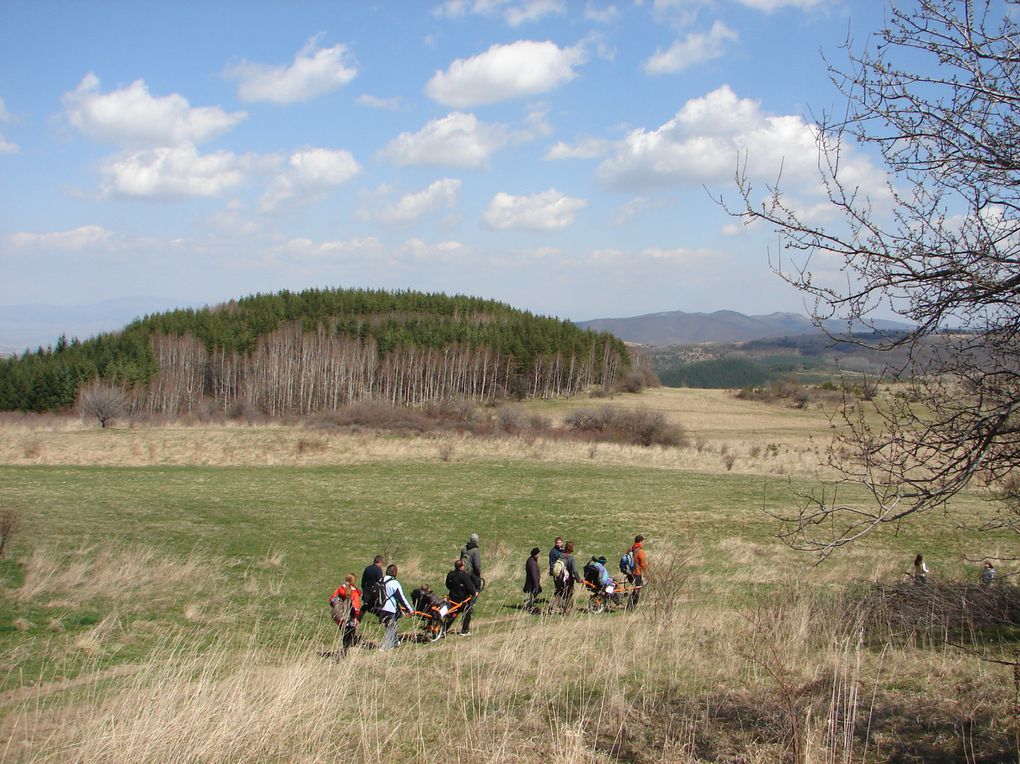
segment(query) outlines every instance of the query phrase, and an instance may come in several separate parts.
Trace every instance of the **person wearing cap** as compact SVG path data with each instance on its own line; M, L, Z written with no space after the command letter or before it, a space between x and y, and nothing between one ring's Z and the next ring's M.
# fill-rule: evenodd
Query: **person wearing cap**
M641 535L636 535L631 551L634 561L633 579L632 581L633 587L627 607L629 609L633 609L637 607L640 594L640 590L643 585L645 576L648 570L648 565L647 556L643 548L644 537Z
M604 556L600 556L597 558L593 559L593 564L598 572L598 582L600 587L604 587L612 583L612 579L606 567L607 558Z
M541 582L541 572L538 560L539 555L541 551L537 546L531 550L530 555L526 561L525 566L525 580L523 589L524 593L528 595L524 607L528 612L535 612L536 608L536 597L542 591Z
M480 592L483 588L481 556L479 546L479 535L476 533L472 533L467 544L461 550L460 558L464 563L465 572L471 577L475 585L476 590Z

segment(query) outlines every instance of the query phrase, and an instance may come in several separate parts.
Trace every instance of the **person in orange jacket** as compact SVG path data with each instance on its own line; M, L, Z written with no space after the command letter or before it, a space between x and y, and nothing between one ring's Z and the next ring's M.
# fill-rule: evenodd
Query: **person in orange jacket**
M357 641L356 631L362 612L362 592L355 584L355 576L351 573L345 577L344 583L336 589L329 599L333 620L340 627L342 634L342 644L345 652Z
M647 555L643 548L644 537L641 535L636 535L630 551L633 558L633 572L630 577L634 588L631 593L627 608L632 610L637 607L640 595L640 590L644 583L644 577L646 576L648 569Z

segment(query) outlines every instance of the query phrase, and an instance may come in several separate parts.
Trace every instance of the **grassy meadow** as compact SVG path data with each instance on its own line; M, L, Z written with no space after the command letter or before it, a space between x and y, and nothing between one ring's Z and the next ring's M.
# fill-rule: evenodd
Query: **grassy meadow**
M955 500L952 510L875 535L822 563L782 546L767 512L793 508L795 491L815 486L830 424L820 409L794 410L734 399L723 391L659 389L596 403L658 410L685 427L689 445L673 448L584 443L552 437L381 433L362 428L186 423L98 428L65 418L12 416L0 423L0 508L15 510L20 521L0 570L0 759L14 761L366 761L733 762L1010 761L1020 749L1011 670L924 634L874 634L859 622L859 595L877 582L898 586L917 551L924 551L934 581L975 581L980 557L1015 554L1015 536L962 532L953 518L987 513L985 498L975 492ZM358 575L378 552L397 564L406 592L426 581L438 589L470 532L479 532L488 586L477 608L471 637L418 645L410 620L400 622L408 641L392 654L369 649L382 633L373 616L363 622L364 645L336 661L337 639L325 602L347 571ZM644 534L653 569L640 608L632 613L528 616L519 609L524 560L533 545L547 551L555 535L575 540L579 562L603 553L614 565L636 532ZM587 400L524 403L526 413L555 421ZM986 639L975 644L983 655L1009 655Z

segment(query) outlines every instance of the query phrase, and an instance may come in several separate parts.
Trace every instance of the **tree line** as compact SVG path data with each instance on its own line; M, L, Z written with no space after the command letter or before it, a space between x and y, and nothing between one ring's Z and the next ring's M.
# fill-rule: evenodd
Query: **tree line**
M352 402L372 398L409 406L460 395L485 403L502 397L546 397L569 395L591 385L612 386L632 365L626 346L611 334L581 329L570 322L519 311L503 303L464 296L371 290L312 290L252 296L210 308L177 310L143 317L119 331L82 341L60 338L54 346L0 361L0 410L49 411L70 408L81 388L98 381L125 389L133 410L174 415L192 411L206 398L227 410L240 401L274 415L332 410Z

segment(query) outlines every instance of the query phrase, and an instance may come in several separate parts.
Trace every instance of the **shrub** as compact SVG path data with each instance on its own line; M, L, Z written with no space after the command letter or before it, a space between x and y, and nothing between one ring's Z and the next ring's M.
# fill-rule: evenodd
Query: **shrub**
M599 409L588 408L578 409L569 413L565 418L565 423L571 431L604 440L645 446L656 445L679 447L687 444L687 438L681 427L671 423L660 413L639 409L625 409L606 406Z

